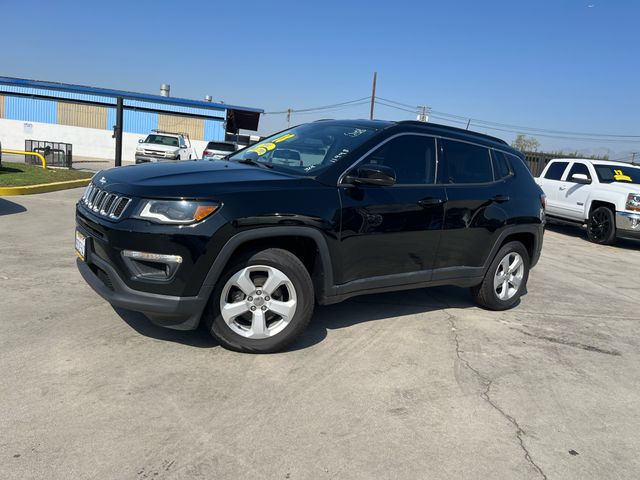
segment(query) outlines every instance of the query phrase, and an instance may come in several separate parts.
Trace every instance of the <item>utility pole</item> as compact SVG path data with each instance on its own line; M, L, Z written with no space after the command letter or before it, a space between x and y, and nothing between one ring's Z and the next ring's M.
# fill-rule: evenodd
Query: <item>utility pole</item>
M287 110L287 118L288 128L290 128L290 124L291 116L292 109L290 108L288 109Z
M635 165L635 160L636 154L639 152L632 152L631 164L634 165Z
M374 116L374 108L375 102L376 88L377 72L374 71L373 78L372 92L371 101L370 116L370 120L373 120Z
M430 111L430 107L424 106L418 106L418 113L417 120L423 122L428 122L429 116L428 118L428 114Z
M122 164L122 148L123 126L123 98L118 96L116 107L116 125L114 126L115 146L115 166L119 168Z

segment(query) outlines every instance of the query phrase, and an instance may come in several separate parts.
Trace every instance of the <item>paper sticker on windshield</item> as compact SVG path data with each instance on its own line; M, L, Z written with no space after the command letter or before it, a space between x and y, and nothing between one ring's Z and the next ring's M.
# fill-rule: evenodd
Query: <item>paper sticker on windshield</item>
M260 144L253 147L246 152L254 152L258 155L261 156L270 151L276 148L275 144L295 137L295 134L289 134L279 137L270 142L264 144Z
M616 169L614 171L614 180L619 181L625 181L632 182L632 178L624 174L622 170Z

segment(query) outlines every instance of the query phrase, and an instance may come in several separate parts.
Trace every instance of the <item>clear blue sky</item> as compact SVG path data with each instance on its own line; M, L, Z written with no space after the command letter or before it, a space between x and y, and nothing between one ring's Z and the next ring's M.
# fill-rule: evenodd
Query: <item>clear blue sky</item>
M318 106L369 96L373 70L378 71L378 95L411 105L430 105L434 110L504 123L556 130L640 135L640 2L635 0L463 1L294 1L126 1L92 2L0 0L3 15L0 30L0 74L4 75L157 93L162 82L171 84L172 95L197 99L209 93L217 100L274 111ZM640 143L589 142L538 137L544 148L610 148L614 153L640 150ZM333 112L292 116L294 124L323 117L368 117L368 105ZM264 116L261 134L286 127L285 115ZM409 113L379 105L376 117L392 119L415 117ZM510 141L514 133L491 131Z

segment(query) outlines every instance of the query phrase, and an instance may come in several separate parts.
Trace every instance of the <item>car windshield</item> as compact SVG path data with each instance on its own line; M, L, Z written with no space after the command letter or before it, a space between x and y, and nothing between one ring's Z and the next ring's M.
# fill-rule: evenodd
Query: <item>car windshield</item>
M377 130L372 128L348 126L332 123L316 122L298 126L269 137L227 158L231 161L238 161L259 162L291 173L310 176L343 158L371 137Z
M636 184L640 184L640 168L631 166L615 165L601 165L595 164L594 166L599 179L601 183L611 183L616 182Z
M162 145L175 147L179 146L178 138L169 136L152 134L148 135L144 142L145 143Z
M234 145L229 143L221 142L209 142L207 145L206 149L209 150L214 150L226 152L234 152L236 149Z

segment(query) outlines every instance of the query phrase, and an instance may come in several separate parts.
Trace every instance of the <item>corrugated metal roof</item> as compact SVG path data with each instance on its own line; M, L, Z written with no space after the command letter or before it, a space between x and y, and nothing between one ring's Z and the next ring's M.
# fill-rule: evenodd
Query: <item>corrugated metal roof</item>
M114 99L120 97L125 99L152 102L165 105L179 105L204 109L209 110L236 110L259 113L263 113L265 110L254 108L246 107L195 100L186 99L175 97L169 97L117 90L86 86L34 80L0 76L0 85L28 88L42 89L72 94L87 95L92 95L98 97L106 97ZM72 98L70 97L59 97L62 98Z

